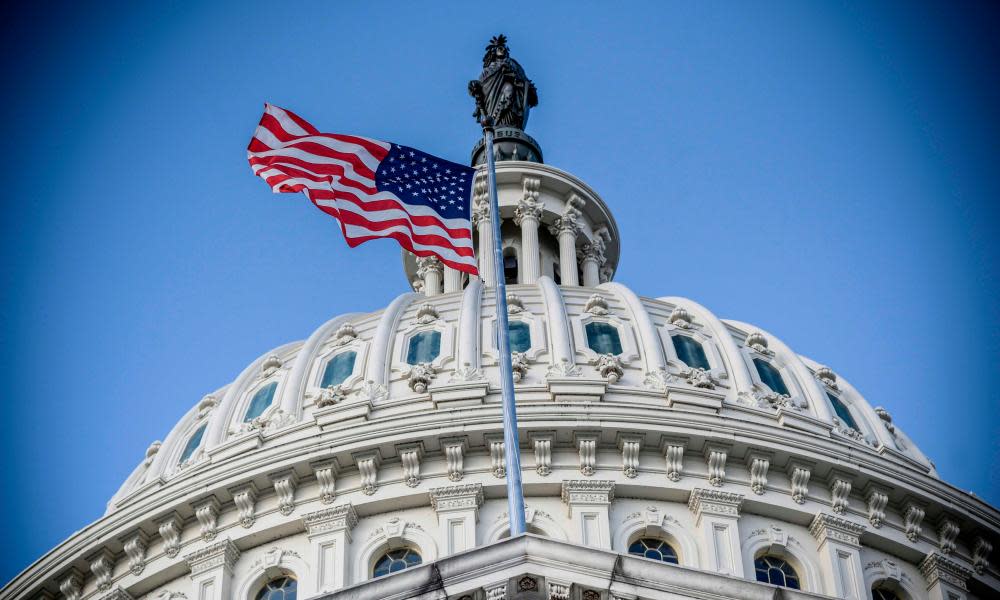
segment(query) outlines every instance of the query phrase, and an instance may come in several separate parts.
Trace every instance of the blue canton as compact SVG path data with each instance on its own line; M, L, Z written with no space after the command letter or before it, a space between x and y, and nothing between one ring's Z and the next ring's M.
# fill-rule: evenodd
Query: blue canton
M444 219L470 219L471 190L476 169L445 160L406 146L392 144L390 152L379 165L375 175L376 186L378 190L392 193L407 204L425 206L433 209Z

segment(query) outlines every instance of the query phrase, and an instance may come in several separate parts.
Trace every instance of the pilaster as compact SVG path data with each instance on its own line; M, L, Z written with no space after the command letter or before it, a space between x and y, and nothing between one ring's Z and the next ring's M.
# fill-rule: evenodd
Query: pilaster
M302 518L310 544L315 567L315 589L322 594L345 587L348 583L348 548L352 540L350 531L357 525L358 517L351 503L347 503L305 514Z
M738 577L744 577L743 562L741 556L738 521L740 516L740 509L744 499L744 495L712 489L696 488L691 491L688 506L695 516L696 527L701 538L701 547L705 549L705 556L708 570Z
M971 571L955 561L940 553L935 552L927 555L919 565L920 570L927 582L927 588L929 600L966 600L968 591L967 582L971 575Z
M826 593L841 598L852 600L864 600L868 597L864 579L862 562L860 556L860 536L867 530L865 526L835 515L819 513L814 517L809 529L810 533L818 540L821 566L827 586Z
M190 577L193 583L193 600L230 600L232 596L232 574L233 568L240 555L240 550L227 538L189 554L184 557L190 570Z
M573 529L576 533L576 541L584 545L610 550L611 546L609 508L614 496L615 483L609 480L591 480L563 480L561 496L563 501L567 505L569 516L573 524Z
M481 483L437 487L430 490L431 505L437 513L440 529L440 539L444 540L444 556L474 548L476 544L476 524L478 520L478 511L484 499Z

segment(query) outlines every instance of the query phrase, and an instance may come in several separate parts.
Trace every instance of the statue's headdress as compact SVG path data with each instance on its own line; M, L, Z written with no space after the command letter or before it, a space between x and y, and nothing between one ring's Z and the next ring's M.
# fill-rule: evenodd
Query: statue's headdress
M499 35L492 37L489 44L485 48L486 51L483 60L484 66L490 64L494 59L498 50L501 48L507 49L507 37L503 34L499 34Z

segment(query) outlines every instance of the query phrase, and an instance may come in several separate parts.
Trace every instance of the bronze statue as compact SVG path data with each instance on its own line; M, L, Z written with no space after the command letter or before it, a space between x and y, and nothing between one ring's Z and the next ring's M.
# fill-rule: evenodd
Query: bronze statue
M492 38L486 49L483 61L483 70L478 80L472 80L469 84L469 92L476 100L477 108L473 115L481 124L489 124L496 128L509 127L524 130L527 122L530 109L538 104L537 91L533 83L527 78L523 69L517 61L510 57L506 36L501 34Z

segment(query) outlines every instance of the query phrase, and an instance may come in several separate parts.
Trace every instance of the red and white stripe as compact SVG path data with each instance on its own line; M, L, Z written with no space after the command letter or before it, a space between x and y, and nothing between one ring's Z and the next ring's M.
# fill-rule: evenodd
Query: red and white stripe
M321 133L310 124L292 112L268 104L248 149L248 159L254 173L264 179L275 193L303 192L320 209L338 220L347 243L352 247L375 238L393 238L416 256L436 256L448 266L474 275L478 274L472 240L471 222L467 219L446 219L429 207L407 204L394 194L376 189L375 176L379 163L389 154L390 143L357 136Z

